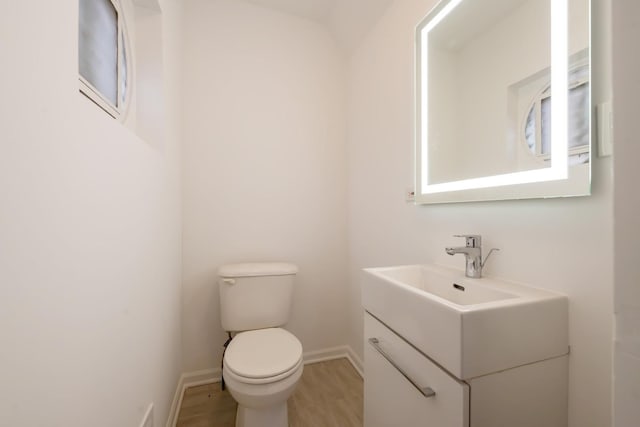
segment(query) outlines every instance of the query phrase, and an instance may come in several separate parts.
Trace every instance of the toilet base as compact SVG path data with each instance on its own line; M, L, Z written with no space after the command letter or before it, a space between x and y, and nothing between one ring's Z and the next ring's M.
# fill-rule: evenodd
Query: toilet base
M286 401L281 404L260 409L250 408L239 405L238 404L235 427L288 427L288 422L287 403Z

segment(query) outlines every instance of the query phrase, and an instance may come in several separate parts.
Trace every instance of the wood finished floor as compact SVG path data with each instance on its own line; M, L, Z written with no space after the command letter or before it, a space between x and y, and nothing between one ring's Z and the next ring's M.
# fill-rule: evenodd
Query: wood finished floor
M361 427L363 423L363 381L347 359L334 360L306 365L301 379L295 391L288 401L289 427ZM219 382L187 389L184 395L176 427L234 427L235 423L236 403L227 391L221 392Z

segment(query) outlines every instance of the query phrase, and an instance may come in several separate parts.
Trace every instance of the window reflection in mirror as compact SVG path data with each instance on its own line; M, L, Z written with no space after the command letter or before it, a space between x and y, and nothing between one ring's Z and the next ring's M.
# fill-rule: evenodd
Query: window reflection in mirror
M590 193L590 137L591 133L589 0L567 0L564 11L557 6L564 0L451 0L440 3L417 28L417 178L417 201L428 202L581 195ZM525 184L522 193L510 187L503 197L499 190L486 192L485 196L469 195L467 189ZM561 69L565 74L561 95L553 95L552 73ZM552 159L560 125L567 127L562 143L565 148L562 155ZM433 199L430 193L451 192L459 193ZM563 97L569 109L552 108ZM563 48L564 61L558 61L557 51ZM550 172L561 165L565 175ZM567 178L555 188L550 181ZM528 191L537 180L542 186Z

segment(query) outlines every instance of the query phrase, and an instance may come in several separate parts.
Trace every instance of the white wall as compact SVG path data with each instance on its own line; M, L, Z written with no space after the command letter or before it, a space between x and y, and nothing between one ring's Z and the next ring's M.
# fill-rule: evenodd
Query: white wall
M637 188L640 178L637 167L640 150L637 121L640 92L640 59L637 48L637 42L640 38L640 6L639 2L613 1L613 67L615 155L615 191L614 196L615 240L615 315L616 327L614 353L614 426L619 427L632 427L638 425L640 418L640 277L638 273L638 262L640 234L638 223L640 216L640 193Z
M348 152L349 189L349 245L351 292L350 324L354 325L349 343L362 355L362 311L360 304L361 268L396 264L433 262L463 268L464 260L460 256L448 257L443 247L462 243L452 234L475 233L483 235L485 248L498 247L503 249L489 261L485 273L566 293L570 299L570 427L602 427L610 424L611 405L612 275L612 203L611 158L593 159L593 196L584 198L516 201L447 205L413 206L404 202L404 191L413 182L413 28L434 4L436 0L402 0L392 5L351 59L349 71L349 129ZM610 98L609 42L609 1L595 0L593 4L594 32L594 102Z
M78 88L77 30L78 2L36 1L6 3L0 18L0 53L3 59L0 140L0 334L3 343L0 358L0 426L138 426L150 402L155 403L156 426L166 419L180 369L180 165L176 108L167 113L162 144L143 141L80 94ZM174 106L177 95L175 83L179 69L174 41L164 45L165 99ZM162 22L165 40L177 40L179 10L173 2L165 0Z
M305 352L344 344L347 340L346 313L346 224L345 95L343 62L331 36L318 24L243 2L227 0L191 0L185 3L184 76L184 207L183 324L184 370L188 372L219 367L225 335L220 325L216 270L222 263L278 260L294 262L299 266L292 319L287 327L301 339Z

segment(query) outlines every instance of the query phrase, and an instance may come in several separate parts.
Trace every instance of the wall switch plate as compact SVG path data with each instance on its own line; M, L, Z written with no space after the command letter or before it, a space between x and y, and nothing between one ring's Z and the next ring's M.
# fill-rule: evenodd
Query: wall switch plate
M598 156L601 157L611 156L613 152L613 116L612 105L610 101L599 104L596 106L598 150Z
M412 188L407 188L405 191L405 201L408 202L414 202L415 200L415 190Z
M153 403L149 404L149 405L147 410L140 425L140 427L154 427L153 406L154 408Z

